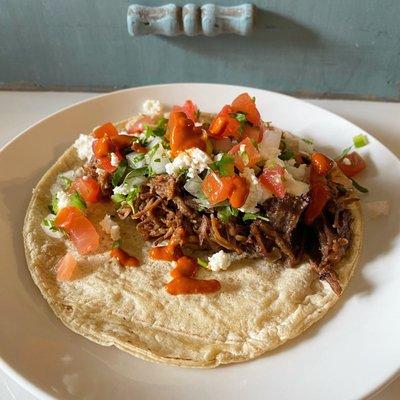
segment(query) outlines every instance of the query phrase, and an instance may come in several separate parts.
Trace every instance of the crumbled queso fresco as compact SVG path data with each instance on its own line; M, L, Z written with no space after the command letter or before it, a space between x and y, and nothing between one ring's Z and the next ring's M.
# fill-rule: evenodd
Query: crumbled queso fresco
M220 250L220 251L216 253L209 257L208 258L208 264L209 268L213 271L227 270L229 267L232 261L232 256L222 250Z
M143 114L152 117L154 117L162 113L162 106L159 100L150 99L146 99L148 100L145 100L142 106Z
M260 185L256 176L253 170L249 168L245 168L241 176L246 179L249 183L249 193L243 206L239 208L239 210L248 213L256 213L260 210L257 208L257 204L261 204L265 201L272 196L272 193L267 190L261 185Z
M109 214L106 214L102 221L100 221L100 225L105 232L111 236L111 239L115 241L120 239L120 228L118 224L114 221L113 220Z
M111 159L110 160L111 165L115 167L118 167L119 163L119 160L117 156L113 151L110 155Z
M92 145L94 140L94 138L90 135L80 134L78 138L74 143L74 147L76 148L78 156L81 160L85 160L86 161L90 160L93 155Z
M69 198L67 194L63 191L62 190L58 191L56 195L58 203L57 204L59 209L69 206Z
M201 150L197 148L191 148L179 154L172 162L165 165L166 172L170 175L176 175L180 173L183 169L188 169L188 178L192 178L198 174L205 170L212 161L210 157L206 153Z

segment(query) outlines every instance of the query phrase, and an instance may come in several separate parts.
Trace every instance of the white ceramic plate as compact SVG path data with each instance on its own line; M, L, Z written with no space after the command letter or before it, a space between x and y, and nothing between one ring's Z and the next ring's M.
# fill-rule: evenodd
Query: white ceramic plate
M230 86L202 84L172 84L131 89L101 96L65 109L41 121L24 132L0 152L0 274L0 366L23 386L40 398L119 399L218 399L260 398L287 399L299 398L316 399L353 399L365 397L380 388L398 373L400 364L400 270L398 264L400 257L400 213L397 205L400 198L400 163L394 155L373 137L369 136L370 144L361 151L367 158L368 170L357 179L371 190L365 201L382 199L390 201L391 216L373 220L365 218L365 245L360 264L349 287L336 307L322 320L298 338L270 354L250 362L207 370L185 369L141 361L114 348L101 347L69 331L52 313L32 281L26 266L21 235L23 220L32 188L48 168L80 132L85 132L107 120L118 121L138 112L144 99L156 98L168 105L179 104L191 97L203 111L214 112L245 90L256 96L263 118L300 136L314 139L320 149L333 156L352 143L352 137L363 131L340 117L302 101L276 93L254 89Z

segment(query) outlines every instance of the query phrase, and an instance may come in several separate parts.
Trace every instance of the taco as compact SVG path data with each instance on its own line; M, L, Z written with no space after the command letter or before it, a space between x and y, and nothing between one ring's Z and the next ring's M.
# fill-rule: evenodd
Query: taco
M245 92L215 115L201 114L193 102L188 101L164 114L159 101L149 100L144 102L144 113L117 124L108 123L96 128L88 135L81 135L47 172L36 186L27 211L23 232L28 267L34 281L54 312L68 328L101 345L113 345L142 359L192 367L212 367L222 364L249 360L275 348L298 335L322 317L336 302L351 278L360 253L362 241L362 218L359 202L349 177L365 167L357 153L344 154L335 161L316 151L311 141L302 139L262 121L254 100Z

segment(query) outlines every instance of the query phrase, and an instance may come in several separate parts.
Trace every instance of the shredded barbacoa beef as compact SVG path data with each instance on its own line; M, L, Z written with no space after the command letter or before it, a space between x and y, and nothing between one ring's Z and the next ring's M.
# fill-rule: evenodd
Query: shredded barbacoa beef
M279 260L289 267L294 267L306 253L313 268L322 280L326 280L336 294L341 294L341 289L334 266L343 258L351 240L350 226L352 217L347 204L357 200L343 186L330 182L331 199L325 207L321 216L310 226L304 225L303 216L310 200L309 195L295 196L288 194L284 198L271 197L259 206L260 212L269 221L258 219L244 222L240 217L232 216L228 222L224 223L218 218L215 210L201 208L194 198L182 188L185 182L168 175L164 174L152 177L142 187L141 191L134 204L134 214L129 206L117 211L121 218L131 217L137 223L136 228L143 237L156 245L170 238L178 227L183 227L187 235L187 241L185 246L200 249L218 251L222 249L240 254L244 252L273 261ZM110 174L106 173L100 176L96 170L88 165L88 172L99 181L104 195L111 192Z
M350 193L338 185L331 182L330 187L332 198L326 206L321 216L310 226L306 226L303 221L303 214L310 200L308 195L299 196L287 195L283 198L271 197L260 206L260 213L268 218L268 221L259 219L243 222L241 218L233 216L226 224L217 219L217 213L211 209L199 209L199 204L182 187L183 183L171 176L159 175L150 179L143 187L134 207L137 212L131 216L138 223L137 228L144 238L157 244L169 239L177 227L182 226L188 234L188 246L216 251L221 249L238 253L245 252L265 258L271 261L281 260L287 266L294 267L306 252L309 256L313 267L321 279L327 280L336 294L341 294L341 288L334 269L336 264L343 258L349 245L351 216L347 204L358 199L351 197Z

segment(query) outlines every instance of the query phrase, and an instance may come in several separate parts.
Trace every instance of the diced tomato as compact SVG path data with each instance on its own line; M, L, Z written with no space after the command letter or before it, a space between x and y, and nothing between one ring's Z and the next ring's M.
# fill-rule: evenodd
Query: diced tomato
M188 118L184 112L174 112L171 113L167 128L166 136L169 138L171 149L171 154L174 158L180 152L190 148L196 147L204 151L206 150L206 139L203 135L201 128L195 127L193 121Z
M318 175L324 176L330 171L334 164L334 162L329 158L323 154L322 153L314 152L311 157L311 165L312 167Z
M249 193L249 185L246 179L243 178L238 176L231 177L232 192L229 198L229 201L232 207L237 208L242 207L245 202Z
M256 143L260 143L262 139L263 132L262 131L259 127L253 126L251 126L247 124L244 125L242 136L243 138L247 137L256 142Z
M131 147L132 149L133 150L138 153L142 153L144 154L148 152L148 149L140 144L141 143L135 142L134 142Z
M99 236L94 226L82 212L75 207L71 206L68 206L59 210L56 217L55 222L56 227L64 229L80 254L87 254L93 252L98 248L99 242Z
M261 126L261 119L260 114L256 107L255 103L248 93L243 93L234 100L231 105L233 112L240 112L246 114L246 119L250 122L255 126Z
M86 202L93 203L97 202L100 198L101 190L99 183L95 179L91 177L87 177L83 178L79 178L75 179L71 186L72 189L77 191Z
M113 173L117 168L117 166L112 165L111 162L111 157L109 156L105 156L107 157L102 157L97 160L97 167L106 171L106 172Z
M217 152L221 152L225 153L229 151L233 146L234 145L231 139L229 138L223 138L219 139L212 139L213 147L216 151Z
M111 151L112 153L113 147L111 140L106 136L99 139L93 141L92 147L93 151L94 154L97 159L108 156Z
M338 166L346 176L350 178L354 176L366 168L366 164L363 158L357 152L353 151L337 161Z
M149 116L145 116L140 118L135 121L128 121L125 126L125 128L128 133L128 134L132 135L143 132L146 126L150 124L150 126L155 124L154 119Z
M188 118L194 122L196 122L197 121L198 109L196 105L190 100L186 100L184 104L181 106L175 106L172 108L172 112L184 112Z
M107 135L94 141L92 146L94 154L97 160L97 167L103 169L110 173L114 172L117 168L117 166L111 164L111 152L115 153L119 161L123 159L123 157L119 149L123 141L118 139L121 135L114 136L111 140ZM131 138L125 135L125 137L130 140L126 142L130 147L131 143ZM115 139L119 145L113 144Z
M134 138L128 135L122 135L118 134L118 135L112 137L111 140L113 144L115 147L116 148L121 150L122 149L130 147L132 145L133 141Z
M207 197L211 204L216 204L228 199L232 192L232 188L231 181L230 177L221 177L216 174L212 172L208 174L202 183L201 187L204 194Z
M314 221L322 212L324 208L330 197L330 193L327 184L326 178L320 175L312 167L310 174L310 202L306 210L305 215L305 223L310 226Z
M65 256L61 259L58 265L57 273L56 277L57 281L69 281L72 279L75 272L77 268L77 263L75 259L71 253L67 252Z
M183 112L184 111L188 118L195 122L197 121L198 109L196 105L190 100L186 100L182 107Z
M101 138L105 136L107 136L110 138L116 135L118 135L118 132L116 128L111 122L108 122L103 125L94 129L92 133L92 135L96 138Z
M252 142L250 138L247 137L238 144L233 147L229 152L229 154L234 155L235 165L239 170L239 171L243 171L245 167L253 168L261 159L261 155L259 153L257 149Z
M268 190L273 193L276 197L283 198L285 195L286 191L284 183L282 179L285 171L283 167L279 165L274 166L270 168L266 167L259 178L260 183Z
M207 197L211 204L217 204L228 199L229 199L231 205L236 208L241 207L245 202L249 192L249 185L245 179L236 175L232 176L221 177L214 173L211 173L207 175L202 184L202 190L205 196Z
M218 115L214 119L211 123L209 128L209 132L211 136L215 138L230 137L238 139L241 137L241 125L239 121L233 116L234 112L229 105L225 105Z

